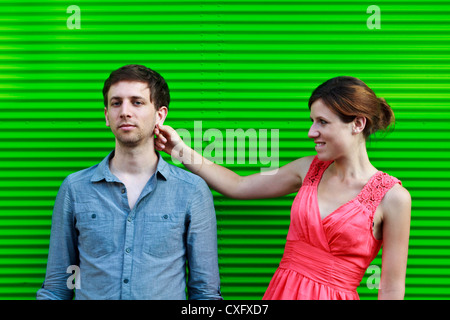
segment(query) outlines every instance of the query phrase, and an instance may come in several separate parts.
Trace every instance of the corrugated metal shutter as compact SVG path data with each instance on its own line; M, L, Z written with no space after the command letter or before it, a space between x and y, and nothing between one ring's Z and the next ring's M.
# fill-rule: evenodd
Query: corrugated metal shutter
M128 63L141 63L157 70L169 81L173 99L167 123L194 133L195 121L201 121L203 132L214 127L225 135L227 129L254 129L259 136L263 129L279 129L280 166L314 151L306 136L309 125L308 96L317 85L334 76L349 75L361 78L379 95L385 97L395 110L397 122L396 129L384 139L373 139L368 148L374 166L401 179L413 198L412 224L405 298L414 299L450 299L450 202L449 198L450 120L449 89L450 1L325 1L138 1L126 2L115 0L102 1L80 0L70 2L61 0L32 2L1 0L0 5L0 93L2 118L0 132L0 299L33 299L43 280L47 258L51 213L56 193L65 175L98 163L114 146L112 133L104 125L101 95L102 84L110 71ZM231 200L214 193L218 219L219 257L224 299L260 299L280 260L288 228L290 208L294 195L276 199L247 201ZM381 29L369 29L367 8L373 4L381 9ZM258 163L224 164L242 174L257 172L261 162L258 156ZM371 273L367 273L358 290L362 299L376 299L376 291L368 288ZM73 11L66 12L72 3L81 9L80 29L74 28ZM378 257L372 265L382 266Z

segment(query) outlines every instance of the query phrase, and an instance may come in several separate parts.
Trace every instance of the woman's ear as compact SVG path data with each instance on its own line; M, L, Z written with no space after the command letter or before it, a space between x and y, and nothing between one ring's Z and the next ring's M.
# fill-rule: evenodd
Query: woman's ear
M356 134L363 132L363 131L365 128L367 120L366 117L357 116L353 121L353 133Z

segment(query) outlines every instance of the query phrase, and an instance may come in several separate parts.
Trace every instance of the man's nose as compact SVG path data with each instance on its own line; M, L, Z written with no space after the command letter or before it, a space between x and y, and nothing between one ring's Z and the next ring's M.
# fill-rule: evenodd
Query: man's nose
M130 102L128 101L123 101L120 112L120 116L123 117L130 117L131 115L131 108L132 106Z

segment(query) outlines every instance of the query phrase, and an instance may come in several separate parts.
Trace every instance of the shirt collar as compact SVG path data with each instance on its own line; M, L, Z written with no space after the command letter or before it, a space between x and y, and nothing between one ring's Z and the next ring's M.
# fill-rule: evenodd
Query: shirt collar
M95 170L93 175L91 178L91 182L98 182L104 180L107 182L120 182L117 177L112 174L109 167L110 160L114 155L115 151L114 150L100 162ZM155 174L158 177L160 177L165 180L168 178L170 169L168 164L159 153L160 152L155 151L158 157L158 162Z

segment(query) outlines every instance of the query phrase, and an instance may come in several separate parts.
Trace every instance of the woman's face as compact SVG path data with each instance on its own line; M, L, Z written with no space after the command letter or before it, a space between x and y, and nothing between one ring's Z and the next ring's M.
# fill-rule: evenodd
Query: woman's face
M355 141L353 133L354 122L344 123L337 114L332 111L328 106L323 103L322 99L317 99L311 106L310 117L312 121L312 124L308 133L308 137L314 140L315 144L315 149L319 159L323 161L334 160L351 152L355 145Z

